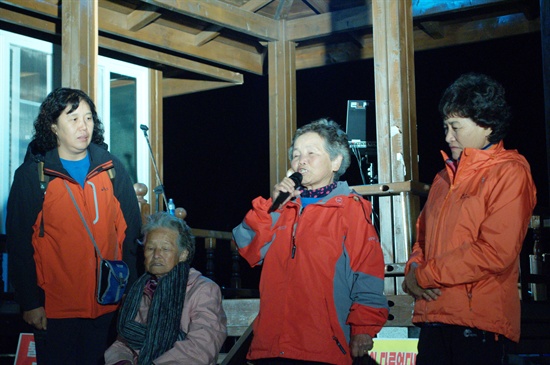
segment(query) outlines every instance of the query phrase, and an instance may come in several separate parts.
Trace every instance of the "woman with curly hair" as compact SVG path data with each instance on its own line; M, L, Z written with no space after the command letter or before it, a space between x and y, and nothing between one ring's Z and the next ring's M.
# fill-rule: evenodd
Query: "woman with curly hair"
M441 151L446 165L435 177L426 203L417 221L417 236L410 259L407 264L403 290L416 299L412 322L421 327L416 364L505 364L507 351L512 342L518 342L520 335L520 301L517 285L519 270L519 256L531 215L536 203L536 191L527 160L515 150L506 150L503 143L511 118L510 108L506 102L504 87L486 75L472 73L461 76L443 93L439 108L451 157Z
M103 137L103 128L91 99L83 91L67 88L59 88L50 93L41 105L39 114L34 124L34 135L27 152L24 163L17 169L8 200L7 223L7 240L10 276L24 320L34 328L37 359L39 364L102 364L104 351L112 341L109 334L118 304L102 305L97 302L96 284L98 257L91 238L83 222L85 220L104 260L124 259L130 269L130 280L137 277L136 262L136 240L140 233L141 221L137 200L130 177L119 160L108 152Z

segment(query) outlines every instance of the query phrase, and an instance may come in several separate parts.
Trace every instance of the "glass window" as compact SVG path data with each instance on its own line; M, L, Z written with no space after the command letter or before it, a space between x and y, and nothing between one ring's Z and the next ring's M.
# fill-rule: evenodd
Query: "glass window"
M105 131L105 141L109 146L109 151L120 159L129 173L133 183L140 182L148 184L149 180L149 152L146 139L140 129L140 125L150 126L149 119L149 72L147 68L106 57L100 56L98 74L98 99L96 103L99 115L104 125ZM151 187L149 192L145 199L150 200Z
M0 95L0 128L7 133L0 133L0 176L8 177L0 180L0 233L5 233L5 215L9 190L16 169L23 163L28 144L32 137L34 120L37 115L41 102L52 89L52 69L53 47L51 43L45 42L13 33L0 30L0 85L6 85Z
M111 139L110 151L122 160L131 176L133 182L137 182L136 125L137 117L135 100L136 100L136 79L132 77L110 72L110 135L123 137L115 141Z

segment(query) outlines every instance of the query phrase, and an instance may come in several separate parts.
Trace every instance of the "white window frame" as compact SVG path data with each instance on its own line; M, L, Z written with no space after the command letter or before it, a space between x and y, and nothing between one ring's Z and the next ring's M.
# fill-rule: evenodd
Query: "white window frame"
M0 134L0 176L9 177L0 180L0 232L5 234L5 215L7 208L7 201L13 177L15 170L19 167L19 163L10 163L11 159L19 154L18 150L9 151L10 141L10 112L14 120L18 120L19 110L19 106L18 99L15 99L10 109L10 76L10 68L13 75L20 71L16 68L12 68L10 56L10 48L13 46L30 49L42 52L48 55L48 73L47 75L46 94L52 91L53 75L53 44L51 43L14 33L0 30L0 85L4 85L0 92L0 130L4 132ZM18 82L19 77L12 77L13 82ZM18 130L15 129L11 132L18 133Z
M96 104L98 114L104 126L105 132L105 142L111 146L110 133L110 91L110 74L115 73L132 77L136 79L136 123L135 127L137 130L136 136L137 170L137 182L143 183L147 185L150 180L149 148L140 127L141 123L150 129L150 119L149 94L150 90L149 71L147 68L141 66L102 56L98 56L98 93ZM145 197L149 202L149 197L152 189L149 187L148 192Z

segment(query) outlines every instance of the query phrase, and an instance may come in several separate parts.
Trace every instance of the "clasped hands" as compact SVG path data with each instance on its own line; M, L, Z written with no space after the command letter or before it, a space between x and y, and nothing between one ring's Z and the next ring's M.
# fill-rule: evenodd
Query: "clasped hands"
M415 272L418 264L413 263L410 268L409 272L405 276L402 286L403 291L416 299L423 299L428 301L432 301L437 299L441 294L441 290L437 288L429 289L425 289L421 287L418 283Z
M352 335L350 341L350 348L352 357L360 357L365 355L372 349L374 344L371 336L367 334L358 334L356 335Z

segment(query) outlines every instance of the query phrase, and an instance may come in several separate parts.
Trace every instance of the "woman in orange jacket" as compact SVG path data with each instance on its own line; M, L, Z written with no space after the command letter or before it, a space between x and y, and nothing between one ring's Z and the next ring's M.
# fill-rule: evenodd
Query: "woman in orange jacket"
M445 92L438 106L444 122L445 138L451 152L451 158L442 151L446 166L435 177L425 206L417 221L417 240L407 267L402 289L416 299L412 322L421 327L416 365L431 364L506 364L506 352L510 341L518 343L520 332L520 301L517 287L519 264L518 259L531 215L536 203L536 191L527 161L515 150L504 150L503 142L511 117L510 109L505 100L503 86L485 75L477 74L466 74L457 79Z

